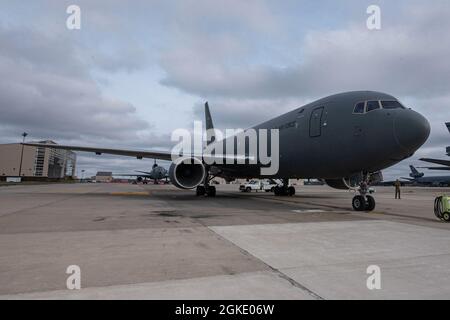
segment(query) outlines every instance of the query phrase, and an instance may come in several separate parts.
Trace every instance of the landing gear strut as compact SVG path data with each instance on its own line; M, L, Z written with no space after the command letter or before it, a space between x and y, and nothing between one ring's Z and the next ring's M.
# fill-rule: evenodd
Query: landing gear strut
M372 196L367 194L369 189L368 189L370 181L370 175L368 174L364 174L361 183L360 183L358 188L356 189L359 194L354 197L352 201L352 206L355 211L373 211L375 208L376 204L375 200Z
M209 173L207 173L204 180L203 185L197 186L196 191L196 195L198 196L202 196L215 197L216 195L216 187L214 186L210 186L209 183L215 176L210 177Z
M291 196L295 195L295 188L292 186L288 186L289 179L282 179L283 183L283 185L281 186L277 186L274 188L274 192L275 196Z

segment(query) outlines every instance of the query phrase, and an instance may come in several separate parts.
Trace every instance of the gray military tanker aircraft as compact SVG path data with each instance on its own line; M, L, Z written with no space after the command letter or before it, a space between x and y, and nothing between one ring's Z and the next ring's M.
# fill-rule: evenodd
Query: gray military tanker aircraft
M139 174L131 173L133 174L113 174L113 176L132 177L136 177L139 182L144 181L142 182L147 183L146 179L150 179L154 181L154 184L158 184L160 180L167 179L169 178L168 171L163 167L158 165L155 159L155 162L152 167L152 171L141 171L137 170L135 171Z
M430 123L420 114L403 106L395 97L384 93L372 91L356 91L332 95L313 102L249 129L279 129L279 170L269 178L281 178L284 184L274 189L275 195L294 195L295 189L287 184L290 178L318 178L324 181L331 187L341 189L353 189L359 193L353 198L352 205L355 211L372 211L375 207L375 200L368 192L368 186L373 182L382 180L381 171L413 155L416 150L424 144L430 133ZM217 154L216 158L246 158L245 164L209 163L202 154L185 153L181 156L191 161L176 161L171 164L169 171L170 180L176 187L184 189L196 189L198 195L216 196L216 189L208 183L217 176L230 180L237 178L268 178L261 174L261 162L251 165L247 154L237 154L236 148L234 154ZM25 143L27 145L50 148L111 154L135 157L139 159L148 158L171 160L171 152L143 151L59 145L52 145ZM206 129L214 128L208 104L205 103ZM214 144L220 142L211 137L207 144ZM232 136L224 140L237 139Z

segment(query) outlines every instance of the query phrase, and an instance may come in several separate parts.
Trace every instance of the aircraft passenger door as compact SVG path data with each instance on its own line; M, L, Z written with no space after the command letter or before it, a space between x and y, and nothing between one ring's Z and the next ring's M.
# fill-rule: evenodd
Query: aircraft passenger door
M310 127L309 129L310 137L317 137L321 135L322 117L324 109L324 107L318 107L313 110L311 114L310 121Z

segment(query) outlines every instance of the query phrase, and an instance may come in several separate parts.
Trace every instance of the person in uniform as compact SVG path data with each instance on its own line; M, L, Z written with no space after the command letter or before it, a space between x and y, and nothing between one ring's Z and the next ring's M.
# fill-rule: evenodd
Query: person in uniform
M401 199L401 193L400 189L401 185L400 181L397 179L394 184L395 188L395 199Z

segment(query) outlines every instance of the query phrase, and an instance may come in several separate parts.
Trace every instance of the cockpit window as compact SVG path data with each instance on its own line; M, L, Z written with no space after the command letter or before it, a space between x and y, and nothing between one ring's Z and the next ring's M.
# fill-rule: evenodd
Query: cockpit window
M368 101L367 104L367 112L374 111L372 110L380 109L379 101Z
M354 113L363 114L364 112L365 106L365 102L361 102L357 103L354 109Z
M381 101L381 103L384 109L405 109L405 107L401 105L398 101Z

